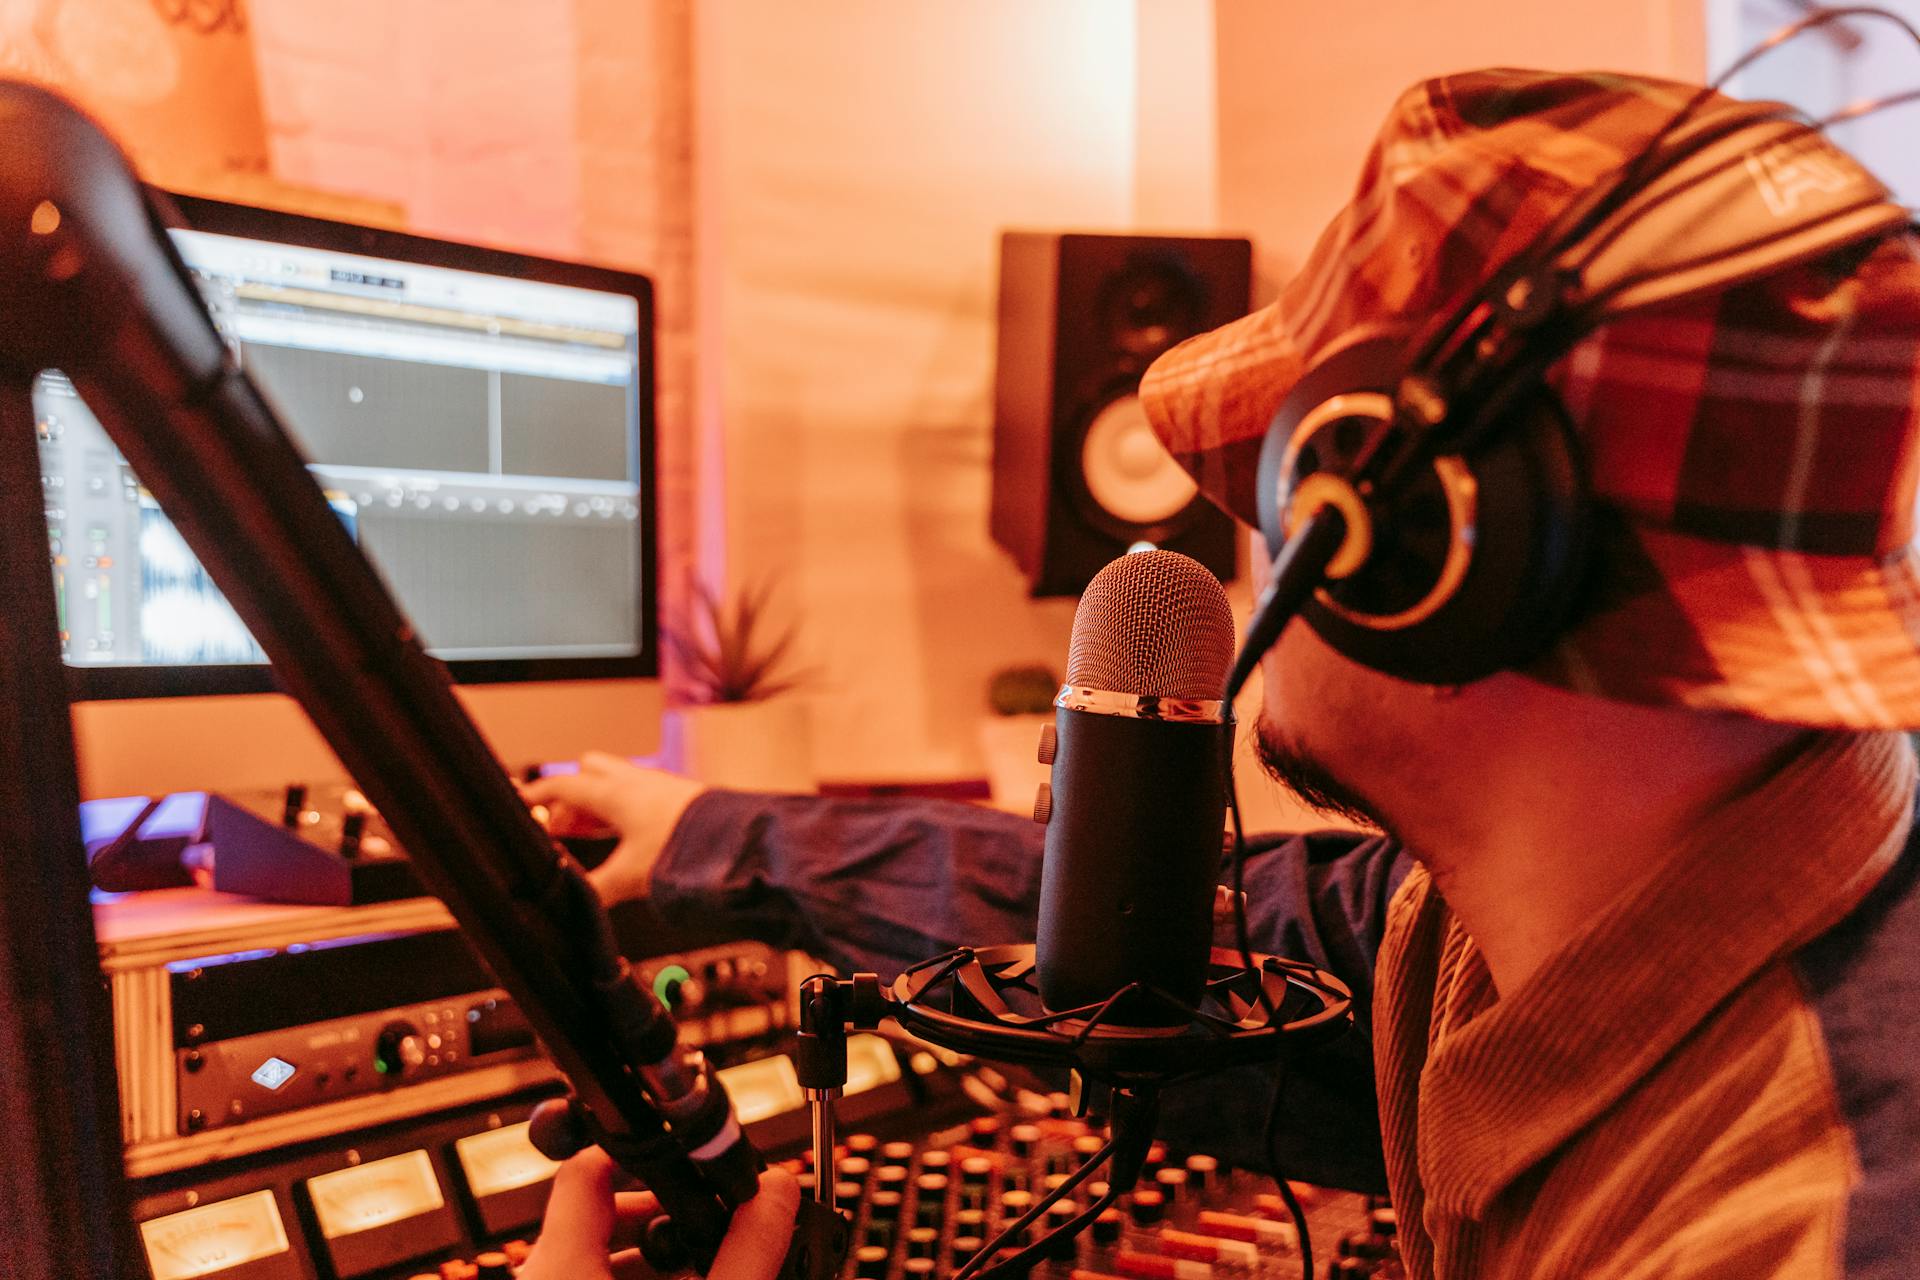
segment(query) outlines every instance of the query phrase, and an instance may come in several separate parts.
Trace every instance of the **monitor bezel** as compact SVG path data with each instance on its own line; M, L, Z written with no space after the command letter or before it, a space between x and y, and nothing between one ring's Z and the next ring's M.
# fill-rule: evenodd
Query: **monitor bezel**
M637 376L639 485L638 561L642 579L639 595L639 650L633 656L511 659L455 659L442 662L455 684L486 684L658 677L654 301L652 279L638 273L160 190L150 189L167 225L184 229L613 293L631 297L637 302L640 327ZM188 665L65 665L70 700L80 701L236 695L281 692L269 663Z

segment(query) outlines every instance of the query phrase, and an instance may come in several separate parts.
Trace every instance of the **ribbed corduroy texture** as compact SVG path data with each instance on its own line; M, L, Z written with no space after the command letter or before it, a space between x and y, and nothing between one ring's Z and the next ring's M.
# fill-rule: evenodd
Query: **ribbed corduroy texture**
M1840 919L1892 863L1907 838L1914 787L1913 753L1899 734L1828 737L1764 786L1720 809L1662 869L1626 893L1518 991L1497 996L1483 961L1422 869L1411 874L1392 906L1377 973L1375 1050L1387 1166L1411 1277L1453 1280L1506 1278L1840 1277L1845 1205L1855 1167L1814 1016L1785 961L1795 948Z

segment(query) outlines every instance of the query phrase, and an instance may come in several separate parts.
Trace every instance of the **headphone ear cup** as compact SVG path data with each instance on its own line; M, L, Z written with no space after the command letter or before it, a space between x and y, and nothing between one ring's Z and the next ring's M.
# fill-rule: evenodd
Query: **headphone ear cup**
M1587 578L1590 537L1585 481L1574 434L1557 396L1543 388L1511 409L1513 419L1490 447L1472 456L1436 459L1436 487L1465 496L1471 508L1464 524L1455 523L1442 543L1432 493L1423 500L1418 489L1394 510L1376 516L1374 555L1352 578L1333 584L1308 604L1302 615L1331 646L1350 659L1402 679L1431 684L1461 684L1523 665L1544 651L1572 621ZM1445 589L1398 616L1367 610L1368 601L1389 598L1399 582L1439 581Z
M1543 387L1517 400L1490 444L1471 456L1440 456L1386 508L1372 500L1372 551L1358 571L1317 591L1302 613L1320 636L1345 657L1400 678L1430 684L1459 684L1523 664L1546 649L1570 622L1585 582L1589 539L1585 476L1576 439L1558 397ZM1378 330L1357 335L1309 371L1276 413L1261 451L1257 494L1263 534L1274 556L1286 542L1288 509L1297 484L1317 470L1348 474L1366 440L1391 413L1403 366L1405 334Z
M1257 510L1269 557L1277 557L1288 536L1287 522L1292 490L1301 478L1325 464L1337 466L1357 450L1370 423L1359 413L1362 397L1378 402L1376 408L1390 410L1392 394L1400 379L1407 334L1395 329L1371 329L1359 331L1304 374L1274 414L1261 449L1256 474ZM1319 429L1307 421L1324 413L1327 407L1343 400L1356 405L1352 417L1334 415ZM1302 451L1311 449L1306 471L1299 469Z

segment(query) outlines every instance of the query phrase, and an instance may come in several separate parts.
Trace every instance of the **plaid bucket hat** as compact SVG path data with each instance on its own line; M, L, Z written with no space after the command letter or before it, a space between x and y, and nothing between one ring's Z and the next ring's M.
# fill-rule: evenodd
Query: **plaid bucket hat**
M1525 673L1561 687L1626 701L1735 712L1790 724L1858 728L1920 728L1920 550L1914 546L1920 349L1920 255L1905 223L1847 250L1708 294L1627 314L1590 334L1549 370L1585 449L1599 532L1597 581L1578 623ZM1365 326L1422 321L1479 284L1586 190L1618 170L1698 91L1697 86L1618 75L1489 70L1427 81L1400 96L1369 154L1356 192L1272 306L1167 351L1144 377L1140 396L1161 441L1215 502L1257 526L1255 481L1260 446L1276 408L1322 353Z

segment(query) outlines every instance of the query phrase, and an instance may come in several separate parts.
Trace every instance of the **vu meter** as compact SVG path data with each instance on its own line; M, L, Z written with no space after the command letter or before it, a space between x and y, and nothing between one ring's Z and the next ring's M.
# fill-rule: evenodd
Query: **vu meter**
M190 1280L289 1253L289 1242L272 1190L262 1190L244 1196L179 1212L142 1223L139 1230L153 1280Z
M307 1183L316 1219L324 1236L335 1239L440 1209L445 1199L425 1150L414 1151L311 1178Z

